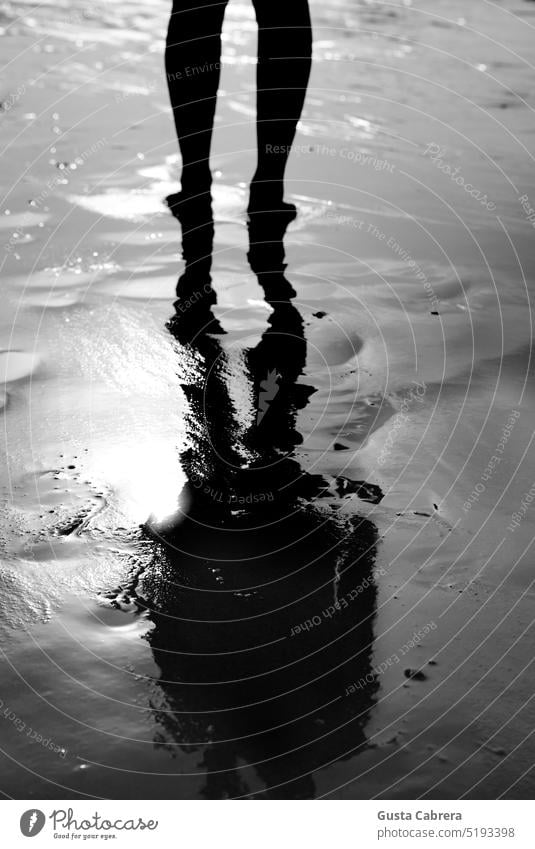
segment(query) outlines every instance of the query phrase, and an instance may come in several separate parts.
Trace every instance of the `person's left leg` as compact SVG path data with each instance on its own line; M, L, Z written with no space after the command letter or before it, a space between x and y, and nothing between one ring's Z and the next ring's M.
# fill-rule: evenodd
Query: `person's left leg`
M250 212L281 209L290 206L283 204L284 188L283 184L285 169L304 102L311 68L312 38L310 15L307 0L253 0L259 29L258 43L257 92L257 122L258 164L251 186Z

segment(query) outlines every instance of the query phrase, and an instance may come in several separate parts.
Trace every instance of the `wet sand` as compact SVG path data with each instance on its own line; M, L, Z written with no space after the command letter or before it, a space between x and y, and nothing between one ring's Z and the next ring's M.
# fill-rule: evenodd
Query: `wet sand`
M3 306L0 328L3 523L0 538L1 792L14 798L309 798L532 798L533 412L530 298L534 268L533 71L530 65L535 10L529 2L330 3L312 3L316 61L290 168L287 195L300 209L286 236L286 278L297 293L291 311L269 305L247 259L246 184L254 169L254 22L250 5L231 1L226 18L222 87L214 144L215 241L212 279L219 300L213 311L226 333L202 349L169 330L181 261L179 229L163 200L177 189L178 161L161 60L168 4L101 4L7 5L0 20L5 68L0 119L4 169L0 229ZM239 444L253 412L251 386L262 378L270 354L290 388L275 428L279 447L309 483L287 532L278 528L269 496L280 484L274 472L261 488L261 533L251 531L246 502L238 516L247 546L232 541L217 506L231 491L213 482L207 504L198 502L187 453L194 445L195 390L217 362L212 403ZM180 506L187 513L188 471L196 512L169 530L164 520ZM196 532L193 521L211 514L214 527ZM328 497L318 497L316 480L331 482Z

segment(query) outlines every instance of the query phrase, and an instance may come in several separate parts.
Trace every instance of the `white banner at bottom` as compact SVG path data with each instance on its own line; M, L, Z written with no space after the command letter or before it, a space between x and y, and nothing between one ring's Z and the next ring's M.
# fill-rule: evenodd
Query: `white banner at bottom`
M246 800L239 802L187 800L167 801L104 801L94 800L56 801L9 801L1 802L0 814L2 845L7 847L28 846L31 839L35 848L70 844L126 847L132 845L147 847L183 846L192 849L284 849L300 845L310 849L338 846L348 849L366 849L371 845L409 847L509 847L513 849L534 849L535 837L530 815L531 803L527 801L381 801L280 801Z

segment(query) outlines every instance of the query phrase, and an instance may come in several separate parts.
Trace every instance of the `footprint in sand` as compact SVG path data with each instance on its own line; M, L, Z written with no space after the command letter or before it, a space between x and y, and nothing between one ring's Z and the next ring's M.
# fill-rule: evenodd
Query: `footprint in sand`
M337 315L329 315L321 312L315 314L315 322L311 324L307 337L308 342L307 361L307 367L309 371L316 368L328 369L355 360L364 343L362 339L348 323L345 317Z
M38 291L36 292L26 292L24 295L24 305L28 307L40 307L46 309L54 308L59 309L75 305L81 300L82 294L78 291Z
M40 362L40 358L38 354L14 350L5 350L0 352L0 385L24 379L33 374Z

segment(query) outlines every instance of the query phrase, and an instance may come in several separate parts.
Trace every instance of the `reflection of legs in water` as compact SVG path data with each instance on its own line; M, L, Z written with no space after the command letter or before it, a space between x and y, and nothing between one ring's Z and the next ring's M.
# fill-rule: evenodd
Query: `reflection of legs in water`
M145 526L146 537L155 541L153 558L134 577L131 591L153 625L147 638L160 671L149 698L156 746L174 756L181 750L196 758L197 776L176 776L180 797L228 798L253 793L264 798L309 798L317 795L316 774L329 764L367 750L366 726L378 689L372 666L376 595L374 569L377 533L373 522L340 510L341 502L326 491L330 481L300 465L298 418L314 388L304 383L307 348L304 318L289 299L280 295L285 287L284 215L254 215L249 229L251 265L266 293L274 309L260 341L253 347L236 344L206 328L206 314L190 305L182 312L180 301L169 328L176 342L178 374L187 405L181 440L180 464L188 479L175 520ZM266 407L260 404L260 391L269 373L277 377L277 392ZM193 279L200 266L192 257L188 272Z
M310 72L311 54L311 29L307 0L294 0L283 4L282 0L254 0L259 30L258 44L259 56L257 74L257 114L258 164L251 188L250 212L282 208L284 170L302 109ZM174 0L168 32L165 59L168 84L183 165L182 176L182 195L170 197L171 206L178 205L187 198L198 197L209 192L211 184L209 160L217 92L220 76L221 32L227 0Z

